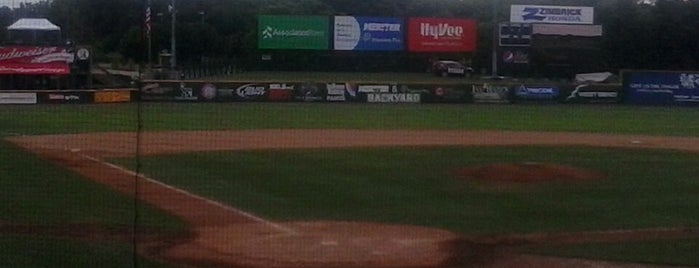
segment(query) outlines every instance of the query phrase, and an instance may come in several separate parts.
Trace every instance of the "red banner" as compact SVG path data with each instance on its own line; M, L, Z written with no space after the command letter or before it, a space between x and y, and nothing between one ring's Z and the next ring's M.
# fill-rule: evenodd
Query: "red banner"
M408 50L415 52L469 52L476 50L477 30L477 21L470 19L456 19L434 18L410 18L408 21Z
M38 75L65 75L70 73L68 63L73 61L74 56L64 48L56 47L0 47L0 74L15 74Z
M10 63L6 64L4 63L0 63L0 74L13 74L36 75L68 75L70 72L68 64L64 63L55 63L33 64L24 64L20 63L16 64Z

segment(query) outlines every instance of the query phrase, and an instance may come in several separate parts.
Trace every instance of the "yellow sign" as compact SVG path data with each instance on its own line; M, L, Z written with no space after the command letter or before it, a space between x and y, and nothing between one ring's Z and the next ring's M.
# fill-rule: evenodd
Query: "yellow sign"
M94 97L94 102L97 103L111 103L126 102L130 102L131 100L131 95L130 91L103 91L101 92L95 92Z

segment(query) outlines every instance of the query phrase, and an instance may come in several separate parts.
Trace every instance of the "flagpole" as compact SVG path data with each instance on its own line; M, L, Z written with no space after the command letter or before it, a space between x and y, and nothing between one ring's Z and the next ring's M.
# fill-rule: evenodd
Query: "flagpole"
M152 39L151 18L152 14L151 5L151 0L148 0L146 9L147 37L147 69L150 72L152 69Z

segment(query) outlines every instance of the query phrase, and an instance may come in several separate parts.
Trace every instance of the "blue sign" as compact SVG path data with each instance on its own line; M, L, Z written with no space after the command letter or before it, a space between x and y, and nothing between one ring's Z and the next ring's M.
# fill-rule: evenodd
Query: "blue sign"
M551 100L556 98L560 95L560 91L557 87L545 86L538 87L521 85L521 86L515 88L515 96L521 99L530 100Z
M334 50L363 50L386 51L396 51L403 50L405 45L404 34L404 25L402 20L397 18L380 18L364 17L342 16L336 16L334 22Z
M593 24L594 18L594 7L568 6L533 5L511 5L510 22L517 23L542 23L565 24Z
M623 85L626 98L627 101L634 104L651 104L655 105L662 104L680 104L699 105L699 72L676 72L654 71L632 71L623 73Z

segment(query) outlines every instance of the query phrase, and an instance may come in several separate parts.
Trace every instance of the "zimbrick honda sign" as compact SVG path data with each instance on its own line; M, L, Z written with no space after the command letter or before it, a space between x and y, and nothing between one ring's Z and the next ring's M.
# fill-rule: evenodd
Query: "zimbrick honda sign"
M68 64L73 61L74 55L68 52L65 48L55 47L22 47L15 46L11 47L0 47L0 74L15 74L38 75L66 75L70 72Z
M378 18L364 17L342 16L336 16L334 19L334 50L363 50L386 51L398 51L404 49L404 27L402 19L396 18Z
M330 21L328 17L322 16L283 16L261 15L258 19L258 47L261 49L294 49L327 50L329 47L329 35Z
M511 5L510 22L517 23L543 23L566 24L593 24L594 18L594 7L567 6L521 5Z
M415 52L469 52L476 50L477 28L476 20L468 19L428 18L410 18L408 21L408 50Z

